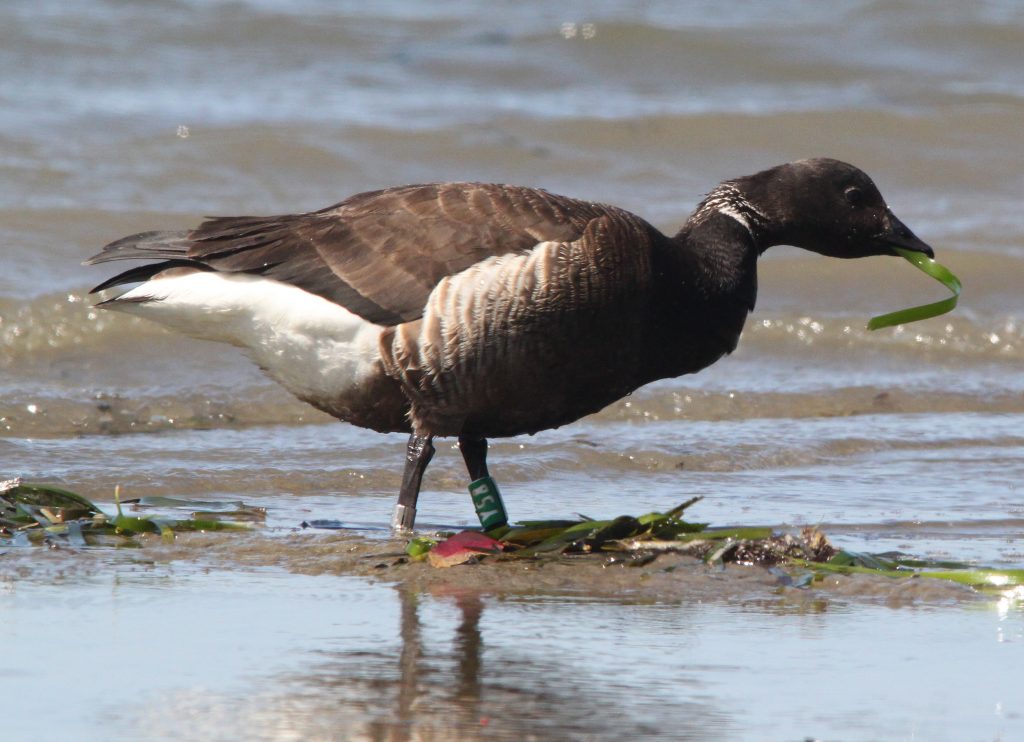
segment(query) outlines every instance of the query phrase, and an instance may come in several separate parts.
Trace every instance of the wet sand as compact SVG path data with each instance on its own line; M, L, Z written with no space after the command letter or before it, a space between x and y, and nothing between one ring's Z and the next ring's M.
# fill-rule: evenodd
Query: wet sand
M671 552L658 554L649 562L643 553L582 554L526 558L483 555L473 562L442 569L407 556L403 539L366 538L355 533L318 533L314 531L271 536L255 533L179 533L173 545L162 543L157 535L146 534L137 538L142 548L131 550L134 565L173 565L180 563L203 569L245 571L272 568L296 575L358 577L423 593L469 592L496 597L580 595L592 599L611 598L653 602L708 601L735 602L775 600L796 603L812 603L836 599L900 607L994 602L1000 598L955 583L931 579L897 579L868 575L829 575L797 588L793 579L806 571L794 566L770 568L729 563L710 566L696 557ZM0 580L36 579L74 580L74 570L91 561L107 559L102 550L58 548L8 551L0 562Z

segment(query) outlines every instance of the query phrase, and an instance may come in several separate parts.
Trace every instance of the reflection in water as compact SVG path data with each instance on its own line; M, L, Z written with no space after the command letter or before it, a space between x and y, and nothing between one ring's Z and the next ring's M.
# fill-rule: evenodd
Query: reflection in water
M466 706L468 711L476 711L479 702L480 692L480 677L482 641L479 626L480 617L483 611L483 602L480 596L474 593L461 593L456 599L462 618L456 633L455 649L458 659L458 699Z
M400 671L400 682L396 718L400 729L407 729L411 724L413 708L417 695L417 678L419 662L422 656L422 643L417 596L399 586L398 591L403 597L401 604L401 650L399 663Z
M974 609L950 602L951 591L920 593L912 605L893 611L889 581L871 583L889 589L875 598L865 584L847 599L838 591L759 591L749 582L733 593L719 572L703 573L704 592L678 570L660 573L682 590L669 599L665 581L650 593L624 587L600 595L530 569L528 586L497 570L471 588L442 584L428 589L325 575L307 577L270 570L223 570L117 561L99 550L83 553L38 551L4 585L5 669L16 701L5 718L3 739L36 739L42 722L48 738L136 740L142 728L148 740L334 740L729 739L1024 739L1018 672L1024 658L1024 619L1018 591ZM75 639L52 648L52 627L65 620L73 608ZM903 677L898 705L879 677ZM108 673L111 656L130 658ZM617 579L613 570L604 570L605 588ZM14 554L2 561L10 571ZM653 572L643 584L658 583Z
M907 631L916 636L923 613L879 613L849 606L844 600L800 592L727 597L721 586L718 600L705 601L693 590L680 599L655 600L625 591L617 598L542 593L502 597L473 589L436 586L425 591L407 584L394 586L399 626L381 631L374 649L341 639L299 678L283 678L282 686L311 702L289 720L303 734L326 723L347 739L389 740L509 740L662 738L685 739L752 739L750 723L773 725L771 738L812 736L817 730L808 721L828 719L827 728L844 729L856 701L836 698L822 679L838 670L850 687L869 694L876 690L878 668L908 646ZM868 738L890 725L916 724L933 691L922 692L905 710L891 709L890 718L869 723ZM865 621L873 624L882 617L894 635L881 644L873 634L856 640ZM913 604L913 600L894 599L888 582L880 582L885 605ZM790 708L795 717L778 716L779 708ZM289 697L281 697L282 710L289 708ZM1015 621L1007 625L1020 636Z
M333 698L333 709L294 720L294 729L304 729L313 718L334 718L347 739L392 740L470 740L578 738L601 739L662 733L669 713L674 736L687 737L687 731L723 729L724 716L710 711L707 702L698 703L677 697L659 712L644 711L645 698L635 696L633 687L616 683L611 667L608 676L591 677L573 653L586 650L563 636L546 637L561 651L549 652L548 641L509 643L509 633L515 634L516 626L501 626L500 647L487 648L480 622L491 598L472 590L443 590L429 596L401 584L395 588L401 602L400 646L373 651L347 650L329 654L326 662L309 669L299 682L322 704ZM445 613L453 606L458 614L455 624ZM692 693L694 688L688 683L685 692Z
M434 708L451 708L465 725L487 726L487 719L480 716L480 679L482 642L479 623L484 607L482 596L474 592L460 591L450 595L461 615L452 648L455 670L454 676L447 683L444 674L439 679L441 688L449 688L445 702L430 704ZM375 724L380 730L388 730L387 739L404 740L414 737L416 712L422 704L417 703L422 693L428 701L431 694L424 691L423 686L432 680L428 661L424 663L423 634L420 621L420 596L407 586L397 586L397 591L401 600L401 650L399 656L399 683L394 724L380 723ZM440 715L427 713L428 726L431 715Z
M314 682L345 683L344 676L361 676L378 672L379 678L369 680L379 693L380 706L366 705L368 739L401 741L414 739L447 738L471 739L478 735L493 738L500 730L487 729L491 719L481 714L481 677L483 645L479 623L484 610L484 600L480 594L472 591L446 591L441 600L454 603L460 617L449 653L427 650L421 621L422 595L410 587L400 585L395 587L401 604L400 646L396 688L389 690L387 658L374 655L373 667L353 668L368 657L362 653L339 653L337 662L325 666L330 671L319 678L309 678ZM385 703L392 691L395 699L393 710ZM511 717L519 714L515 708L505 708Z

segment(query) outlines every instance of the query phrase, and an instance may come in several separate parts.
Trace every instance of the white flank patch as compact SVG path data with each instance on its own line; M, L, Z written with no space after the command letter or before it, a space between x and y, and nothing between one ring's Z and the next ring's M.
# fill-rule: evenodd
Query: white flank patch
M442 278L428 297L413 348L406 347L400 335L397 341L400 345L394 349L397 356L411 352L415 354L414 365L438 374L467 363L472 366L480 362L485 346L516 317L520 317L535 303L554 292L552 271L556 263L555 256L564 245L558 242L540 242L527 253L506 254L487 258L458 273ZM463 377L461 383L470 383L474 379Z
M295 395L305 398L332 398L361 383L373 370L379 355L378 340L382 327L367 321L336 304L298 288L276 281L251 275L210 272L195 272L154 278L122 294L118 299L148 299L142 303L126 301L106 305L111 308L156 322L193 337L227 343L240 347L271 376Z

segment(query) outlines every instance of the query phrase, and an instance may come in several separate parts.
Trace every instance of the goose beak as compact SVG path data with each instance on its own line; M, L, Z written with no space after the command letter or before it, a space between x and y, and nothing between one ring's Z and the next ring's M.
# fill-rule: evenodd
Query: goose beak
M934 258L934 250L919 238L889 210L888 215L889 229L876 237L876 240L884 246L890 248L897 247L925 254L930 258Z

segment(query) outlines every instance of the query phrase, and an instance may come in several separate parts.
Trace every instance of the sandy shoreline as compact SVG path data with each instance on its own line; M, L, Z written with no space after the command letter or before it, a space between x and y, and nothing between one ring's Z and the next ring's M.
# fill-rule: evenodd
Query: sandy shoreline
M0 581L10 583L25 580L55 583L85 579L84 575L130 571L243 571L276 568L290 574L353 576L384 583L401 584L417 593L469 592L500 597L563 595L644 603L709 601L771 603L787 606L823 609L830 602L862 602L892 606L937 605L984 601L990 598L965 586L934 579L896 579L867 575L829 575L804 586L800 567L774 568L729 564L712 567L691 556L663 552L650 561L619 553L535 558L483 557L477 562L441 569L407 558L402 540L372 539L353 533L297 533L278 536L259 534L179 534L174 544L165 544L150 536L141 537L141 549L24 548L8 550L0 561Z

